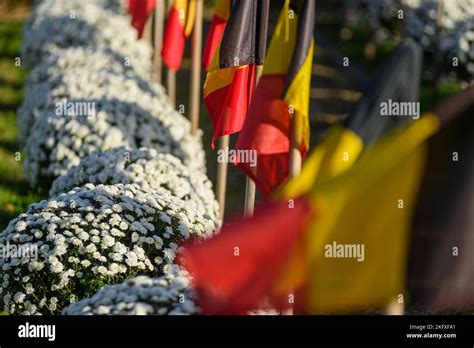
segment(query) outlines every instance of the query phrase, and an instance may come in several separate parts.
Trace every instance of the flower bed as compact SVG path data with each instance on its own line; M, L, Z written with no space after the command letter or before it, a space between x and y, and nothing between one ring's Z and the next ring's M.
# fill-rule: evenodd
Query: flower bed
M109 185L121 183L126 184L136 183L145 191L151 191L158 188L165 188L178 198L190 204L202 214L217 221L219 216L218 205L212 189L212 184L206 175L196 171L192 171L177 158L169 154L159 152L153 149L143 148L136 150L128 150L124 148L117 148L102 152L96 152L81 160L80 164L69 169L67 173L54 181L49 195L54 196L68 191L74 188L83 186L88 183Z
M43 1L36 6L31 17L25 25L24 32L24 40L22 48L22 60L29 66L34 66L43 60L47 55L51 45L61 47L87 46L97 48L107 48L119 55L130 60L134 64L151 64L151 49L146 42L136 40L136 31L129 25L129 20L120 7L114 6L119 1Z
M154 148L161 152L173 154L181 160L193 170L204 171L204 152L199 138L193 136L180 126L179 121L171 119L173 115L178 118L183 116L173 111L168 117L154 117L144 110L132 104L116 99L111 100L98 100L95 105L97 113L95 117L67 115L57 116L53 110L41 113L28 140L24 165L24 172L31 186L44 191L49 190L53 180L65 174L69 168L80 163L81 159L97 151L104 151L117 147L123 146L130 149L137 149L141 147ZM169 127L164 121L168 121Z
M19 117L18 124L20 132L19 137L20 144L24 145L30 135L30 131L40 112L45 110L56 109L58 103L63 102L75 103L73 102L115 98L137 105L155 116L169 114L174 112L162 87L154 84L137 76L128 76L109 69L99 70L94 70L79 67L64 71L43 82L38 83L28 80L25 89L25 98L18 111ZM183 130L190 129L189 122L178 114L176 122L183 126Z
M195 297L190 287L190 281L186 273L183 271L156 278L141 276L128 280L120 284L107 286L89 298L84 299L68 306L63 313L66 315L184 315L199 314L199 309L194 302Z
M0 309L13 314L58 314L65 306L78 300L92 295L105 285L118 283L138 275L160 276L167 272L167 268L173 262L179 243L192 237L201 238L209 236L213 230L214 222L200 214L164 189L156 189L153 193L141 191L138 185L114 185L110 186L90 184L71 192L31 205L25 213L14 219L0 235L0 244L15 245L18 250L22 247L37 250L36 257L0 258Z

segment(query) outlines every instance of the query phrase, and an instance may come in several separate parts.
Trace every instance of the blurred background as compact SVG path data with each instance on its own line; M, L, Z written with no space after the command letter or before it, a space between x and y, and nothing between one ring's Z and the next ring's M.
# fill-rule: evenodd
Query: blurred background
M410 0L317 0L316 8L315 50L311 91L311 146L315 145L331 124L344 119L365 88L372 74L379 68L401 40L409 36L423 46L424 58L421 86L421 112L426 111L438 102L456 93L465 85L471 84L474 71L474 6L471 0L428 1ZM0 231L15 216L26 210L27 205L43 198L29 189L22 177L20 150L16 140L16 111L22 100L23 84L28 72L15 65L15 59L19 57L22 35L22 26L31 11L32 0L0 0ZM241 214L244 204L245 176L235 168L229 166L226 216ZM200 125L204 132L204 142L207 153L208 174L215 183L216 167L216 153L210 149L212 126L203 103ZM177 76L177 105L188 105L189 70L190 60L186 57ZM213 1L206 1L204 31L205 35L212 15ZM282 2L272 0L272 23L276 20ZM343 57L349 57L349 66L343 66ZM231 136L231 145L237 137ZM190 57L188 46L186 56Z

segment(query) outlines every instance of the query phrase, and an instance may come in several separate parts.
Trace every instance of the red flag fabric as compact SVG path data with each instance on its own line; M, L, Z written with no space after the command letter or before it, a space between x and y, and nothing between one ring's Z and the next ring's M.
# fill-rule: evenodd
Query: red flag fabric
M193 0L174 0L167 17L164 33L162 52L161 52L163 61L170 70L174 71L178 71L183 58L186 40L191 34L194 26L196 6L196 2Z
M232 0L217 0L215 9L214 13L209 30L203 53L202 62L202 66L205 71L208 71L213 57L218 47L225 29L230 13L232 2Z
M268 294L274 285L274 280L284 266L302 238L303 228L312 214L309 202L304 197L294 201L294 205L290 207L286 201L270 204L257 210L253 218L232 224L226 225L218 236L204 242L206 247L199 243L187 245L179 255L179 263L185 266L193 276L194 286L199 298L199 305L205 313L214 314L240 314L255 307L264 294ZM284 299L273 299L272 304L279 303L283 304ZM255 267L259 267L262 272L255 272ZM235 284L244 284L242 288L236 287Z
M306 154L309 147L309 104L311 73L314 43L312 38L314 25L315 0L303 0L299 2L292 2L286 0L275 28L269 48L262 75L257 86L243 127L235 147L236 152L255 152L257 156L257 166L251 163L243 162L236 158L234 164L251 178L262 193L266 195L280 186L287 180L289 172L290 140L291 120L295 118L301 119L301 127L296 128L297 135L295 140L303 158ZM288 15L291 8L290 3L295 6L296 19L290 19Z
M230 14L224 32L210 64L204 86L204 100L214 127L214 132L212 140L212 149L216 139L221 136L239 132L243 126L253 92L256 69L256 65L262 65L264 60L266 48L266 36L268 24L269 0L262 0L258 1L238 1L230 8L231 3L227 2Z
M137 29L138 34L138 38L142 37L145 25L149 17L155 8L156 4L156 0L129 0L128 3L129 12L132 18L132 26Z
M215 140L224 135L232 134L238 132L242 129L247 113L254 88L256 67L252 64L241 67L216 71L212 76L215 79L207 79L205 87L205 96L204 101L212 121L214 127L214 131L211 144L212 149L214 149ZM213 89L214 85L218 87ZM217 77L219 79L216 84Z
M249 148L252 149L258 149L258 159L256 167L252 167L247 163L235 163L247 176L251 177L261 192L266 195L278 187L288 178L289 170L289 154L290 140L288 136L288 129L290 129L290 117L288 117L288 107L281 99L282 94L285 82L285 75L275 75L271 76L262 76L259 82L258 87L255 91L243 131L240 134L236 146L236 150ZM306 149L302 147L303 158L306 153Z

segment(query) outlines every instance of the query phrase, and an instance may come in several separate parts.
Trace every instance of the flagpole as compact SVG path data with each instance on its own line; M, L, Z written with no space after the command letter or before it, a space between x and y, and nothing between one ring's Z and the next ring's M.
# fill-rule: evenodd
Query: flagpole
M176 72L172 70L168 67L167 72L167 87L168 97L172 106L176 106ZM168 13L173 5L173 1L172 0L168 0Z
M158 83L162 84L162 59L161 54L163 39L164 23L165 11L165 7L164 0L158 0L156 5L155 12L155 25L154 32L155 36L154 59L154 80Z
M298 113L294 112L291 121L291 128L290 141L289 164L289 179L296 177L301 173L302 161L302 157L300 149L300 135L302 134L303 122L302 116ZM294 306L290 304L289 308L283 310L281 314L284 315L294 315Z
M142 38L152 46L153 41L152 38L152 16L149 16L145 24L144 31L143 29L143 34Z
M246 191L245 198L244 213L244 217L248 218L253 216L254 211L256 192L256 188L255 183L248 175L246 178ZM262 74L263 70L263 65L256 65L256 71L255 84L254 89L255 89ZM251 169L255 174L257 169L258 163L256 163L256 166Z
M217 164L217 173L216 194L220 210L220 219L223 220L224 218L225 206L226 186L227 182L228 156L227 156L229 148L229 135L225 135L219 138L218 154L219 153L223 154L222 158L223 160Z
M385 307L385 315L404 315L404 312L405 308L404 303L399 303L397 298L393 298Z
M203 0L196 0L196 13L192 39L191 68L191 77L190 100L190 108L191 130L192 134L195 135L199 127L200 98L201 78L202 35L203 9Z
M302 116L298 113L294 113L291 122L291 137L290 139L291 143L290 147L289 168L289 179L293 178L299 175L301 171L302 161L302 156L300 150L300 142L299 135L302 134L303 122Z

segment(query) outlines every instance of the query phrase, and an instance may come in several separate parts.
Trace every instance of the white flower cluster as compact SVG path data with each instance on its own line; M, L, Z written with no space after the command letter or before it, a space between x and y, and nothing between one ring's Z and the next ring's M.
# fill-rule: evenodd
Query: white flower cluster
M89 298L81 300L68 306L62 313L66 315L189 315L198 314L200 311L194 302L195 297L191 288L190 280L188 274L184 271L178 271L156 278L150 278L146 276L139 276L133 279L128 280L120 284L106 286L98 292Z
M26 151L26 158L23 165L25 175L32 186L47 191L55 178L66 173L69 168L79 164L80 160L93 152L106 150L122 146L132 149L143 147L154 148L161 152L173 154L181 160L193 170L204 172L204 152L199 141L188 132L186 128L180 126L180 122L169 117L157 118L134 104L118 99L87 100L94 103L95 116L78 116L68 114L57 116L54 109L40 112L28 140ZM178 117L182 116L176 113Z
M55 46L49 46L50 50L43 60L33 68L28 77L27 84L37 83L46 81L68 70L78 67L87 70L95 71L106 70L132 77L138 75L142 78L147 79L152 73L150 64L135 64L108 48L98 48L90 46L77 46L62 48Z
M104 151L121 145L133 150L142 147L155 148L162 152L171 153L195 170L205 172L205 156L200 139L201 133L195 136L191 135L189 121L171 106L163 88L151 82L147 76L151 68L151 60L148 56L138 63L130 62L120 56L109 41L115 38L119 41L124 31L132 33L130 45L140 45L144 43L136 40L136 31L127 23L122 23L120 31L109 23L104 23L94 33L74 26L70 30L78 35L94 36L94 40L85 41L80 46L70 42L52 50L52 54L44 57L43 61L35 66L25 88L25 98L18 112L19 140L25 151L24 173L31 186L46 192L55 178L66 173L70 167L78 164L82 158L96 151ZM77 17L68 20L78 20L80 14L93 17L97 10L109 19L117 16L121 21L129 21L126 16L115 13L120 11L116 1L79 2L70 0L58 1L45 0L39 3L33 14L32 23L61 22L64 14L74 10ZM34 42L43 49L48 43L46 38L30 38L31 32L25 31L25 50L29 51L28 42ZM103 34L104 30L112 30L114 34L110 38ZM94 41L101 41L97 46ZM115 9L110 11L108 5ZM57 34L51 33L52 38Z
M54 181L49 196L54 196L68 191L76 187L84 186L86 183L110 185L119 183L126 184L136 183L145 191L150 191L159 188L164 188L170 191L174 196L187 202L202 215L210 217L213 221L218 221L219 212L218 205L213 192L211 183L205 174L193 171L174 156L166 153L160 153L154 149L142 148L138 150L128 150L124 148L117 148L103 152L96 152L81 160L80 164L71 168L67 173Z
M23 61L28 65L32 66L40 62L49 52L52 46L62 47L87 46L98 48L104 47L110 49L124 58L128 58L135 64L150 65L151 49L147 43L136 41L136 32L129 24L129 20L125 15L125 10L121 1L101 0L88 1L66 0L46 0L38 3L24 29L24 40L22 48Z
M444 72L455 71L459 78L471 81L474 74L474 0L445 0L440 4L440 0L425 1L419 0L346 0L345 5L353 9L359 21L366 23L373 29L375 38L383 38L388 36L391 29L390 26L396 27L395 23L404 30L405 34L420 43L425 51L443 57ZM457 59L459 68L453 68L453 58ZM403 18L397 18L400 10L403 14Z
M46 80L38 83L29 79L25 87L25 98L18 111L19 116L18 125L20 130L19 139L22 145L30 135L30 131L39 113L46 110L54 110L57 116L63 116L56 111L59 103L69 103L72 107L77 101L109 99L115 98L137 105L158 118L170 118L171 113L179 120L175 121L186 130L190 127L188 121L181 115L176 116L168 101L163 88L135 75L122 74L110 69L103 63L105 69L97 70L90 69L86 66L62 71ZM33 74L39 74L35 67ZM69 112L78 116L76 112Z
M0 245L35 246L37 251L36 257L22 257L0 258L0 310L15 314L57 314L66 306L82 298L90 296L107 284L115 284L138 275L161 276L176 267L172 265L180 242L190 238L204 238L212 234L214 222L193 209L184 201L176 198L163 188L147 192L142 191L138 185L98 185L87 184L82 188L29 206L28 210L10 222L6 229L0 234Z
M438 6L438 2L431 1L421 2L419 6L412 8L404 23L404 27L407 33L421 44L425 50L437 54L437 52L441 53L447 66L452 66L452 59L457 57L459 66L464 68L471 80L474 75L474 0L453 0L451 1L443 1L441 7ZM438 8L441 12L438 15Z
M175 257L179 244L186 240L208 238L219 226L217 205L210 182L205 175L205 157L201 142L201 134L191 135L189 121L171 106L162 87L151 82L151 49L145 41L136 41L136 31L129 25L130 19L125 16L124 0L37 0L35 9L24 30L23 61L33 68L25 89L25 99L19 110L19 139L25 151L24 173L31 186L43 191L49 190L54 181L50 199L29 206L27 211L14 219L0 235L0 243L37 250L36 257L29 256L0 258L0 310L15 314L57 314L70 304L93 295L106 285L117 284L140 275L159 278L137 278L125 284L144 296L135 301L131 293L125 296L126 306L117 292L117 308L109 308L109 313L191 314L198 311L191 299L188 280L176 273ZM180 295L188 291L190 300L182 304ZM105 313L106 309L99 307L94 313ZM148 298L151 307L142 304Z

